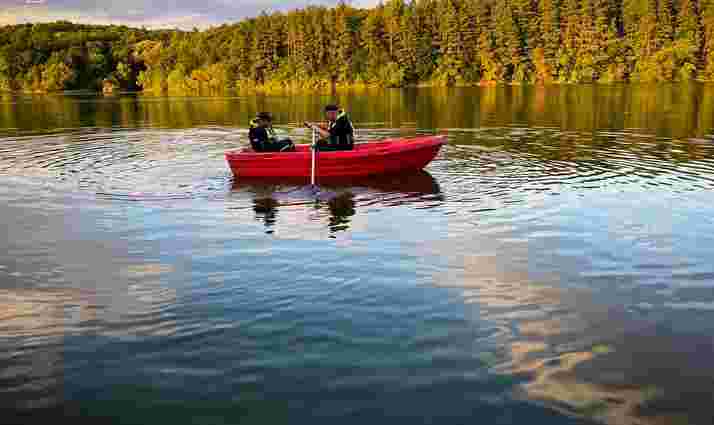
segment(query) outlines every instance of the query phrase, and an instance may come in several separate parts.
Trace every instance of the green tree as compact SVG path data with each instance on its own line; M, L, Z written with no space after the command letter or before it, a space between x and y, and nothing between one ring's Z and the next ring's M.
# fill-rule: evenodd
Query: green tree
M693 78L696 74L696 66L700 58L700 51L702 43L702 33L700 25L699 5L697 0L682 0L677 18L678 24L673 47L673 55L675 59L676 67L676 79L681 80L688 80Z
M701 4L702 8L702 16L703 36L704 40L703 47L703 66L702 77L707 80L711 81L714 80L714 0L703 0Z
M116 71L115 75L121 87L128 88L129 84L134 80L133 71L130 65L123 62L119 62L116 67Z
M0 89L55 90L70 88L99 88L103 81L116 81L123 88L139 88L149 91L222 89L226 87L261 87L265 89L293 87L326 88L332 82L402 85L428 81L440 84L514 82L590 82L687 80L696 77L714 80L714 0L477 0L389 0L372 8L355 9L343 1L333 8L311 6L290 12L266 14L202 31L152 30L113 26L83 25L64 22L13 25L0 28Z
M288 26L287 33L288 55L293 77L299 79L306 79L308 76L308 53L306 44L307 34L307 29L305 16L305 12L301 10L297 10L288 14Z
M401 29L401 24L405 6L403 0L389 0L384 7L384 23L385 31L384 35L386 39L390 60L397 62L396 61L396 50L398 49L399 37Z
M675 38L681 40L687 40L694 46L699 47L701 42L701 31L699 23L699 19L698 0L682 0L677 18L678 25Z
M464 67L464 46L460 24L460 10L456 0L443 0L440 4L441 9L439 13L441 17L440 36L440 56L437 69L435 72L435 80L446 85L451 85L462 80L462 71Z
M658 45L660 48L669 45L673 41L674 35L674 11L672 3L672 0L659 0L657 6L657 33Z
M54 61L47 64L42 67L42 83L41 87L43 91L56 91L63 90L74 80L74 72L64 63L60 61Z
M389 60L386 54L387 48L384 35L384 17L383 13L384 9L382 5L378 5L377 7L369 11L361 28L360 35L360 46L366 51L366 62L369 76L375 78L378 70Z
M415 30L418 25L418 20L414 1L405 6L400 25L397 50L396 54L397 64L403 69L405 82L411 82L417 80L417 67L419 51L419 40Z
M534 61L536 64L538 80L545 82L550 82L557 77L557 68L558 53L561 43L560 0L539 0L538 7L541 39L539 44L536 48L540 47L542 51L534 52ZM535 60L536 56L542 60Z
M438 48L439 44L438 17L436 13L436 5L435 0L419 0L415 6L415 24L414 31L417 41L417 57L415 67L416 78L420 80L427 80L432 74L436 64L439 54Z
M478 7L479 26L483 29L480 32L478 43L478 59L480 67L480 84L491 84L504 80L504 76L506 68L498 53L495 26L495 18L493 14L493 6L487 3L479 2Z
M12 90L16 88L15 81L17 73L15 66L15 63L12 57L12 52L8 52L9 49L0 50L0 90Z
M580 11L580 4L578 0L564 0L562 17L563 21L562 41L560 49L558 51L558 64L557 72L560 82L576 82L578 77L575 71L575 67L580 46L580 30L581 26Z
M475 82L480 80L480 72L479 41L481 28L478 4L473 0L465 0L462 9L460 16L460 25L461 37L463 44L463 49L464 61L462 74L464 80L471 82Z
M354 14L354 10L342 1L335 10L335 28L332 40L334 40L333 49L334 54L330 56L337 58L336 73L339 81L350 81L354 79L353 56L357 46L356 27L356 22Z
M513 81L522 82L529 81L531 77L530 59L525 56L525 48L523 39L513 10L508 0L498 0L495 5L494 22L497 54L503 58L504 72L503 78Z

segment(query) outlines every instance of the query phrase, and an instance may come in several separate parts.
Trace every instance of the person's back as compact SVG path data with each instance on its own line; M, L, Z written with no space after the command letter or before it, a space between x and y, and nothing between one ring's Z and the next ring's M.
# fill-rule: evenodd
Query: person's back
M254 119L250 121L249 136L250 144L254 151L259 152L270 152L293 151L295 150L294 144L290 139L278 140L272 126L272 116L266 112L261 112Z
M261 125L260 120L256 118L250 121L249 136L250 143L252 148L257 152L262 152L269 143L270 139L267 129Z

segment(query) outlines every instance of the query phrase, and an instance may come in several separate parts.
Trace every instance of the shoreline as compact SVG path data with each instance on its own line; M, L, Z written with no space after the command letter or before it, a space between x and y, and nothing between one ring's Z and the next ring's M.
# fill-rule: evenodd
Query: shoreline
M580 83L559 82L539 83L501 82L484 81L473 83L459 83L448 85L431 82L422 82L409 84L401 86L385 86L373 84L355 83L345 83L335 84L333 88L329 86L308 87L298 84L283 85L282 83L270 83L262 85L240 85L218 89L191 89L187 90L173 89L168 89L158 93L152 89L136 90L118 90L110 92L105 92L101 90L83 89L52 91L0 89L0 94L21 95L48 95L61 94L65 95L80 94L94 94L109 97L121 95L135 95L139 94L160 95L178 95L201 96L235 92L243 94L259 93L264 94L282 93L301 94L309 93L328 94L334 92L357 91L375 91L389 89L434 89L516 87L559 87L590 86L603 87L626 86L665 86L695 84L707 85L714 84L714 81L698 79L683 81L657 82L642 82L624 81Z

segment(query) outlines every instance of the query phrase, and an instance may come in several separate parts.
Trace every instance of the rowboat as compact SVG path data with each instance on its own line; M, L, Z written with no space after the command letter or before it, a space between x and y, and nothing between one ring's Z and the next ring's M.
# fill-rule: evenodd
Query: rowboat
M315 174L319 179L332 178L349 178L399 173L421 170L435 158L441 148L446 142L446 137L441 135L406 138L385 139L378 142L358 143L351 151L319 152L316 157ZM295 152L265 153L258 153L249 148L225 153L225 157L235 177L311 177L311 150L309 145L297 145Z

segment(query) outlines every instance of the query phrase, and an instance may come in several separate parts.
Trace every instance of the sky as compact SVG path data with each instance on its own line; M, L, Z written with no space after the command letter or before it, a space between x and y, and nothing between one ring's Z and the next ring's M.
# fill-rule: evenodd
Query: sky
M44 22L60 20L67 20L78 23L105 24L124 24L130 26L145 26L149 28L160 28L173 27L185 29L197 28L201 29L214 25L234 22L246 17L255 16L264 11L285 11L312 5L335 5L339 0L295 0L291 1L279 0L151 0L147 1L133 0L0 0L0 25L8 25L32 22ZM378 0L353 0L347 2L356 7L367 7L376 4Z

